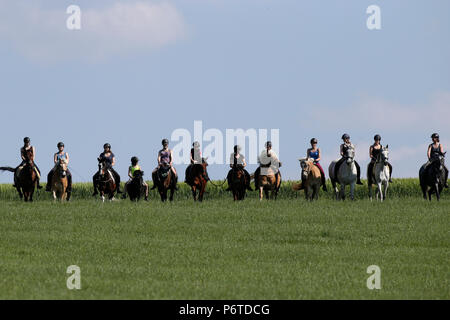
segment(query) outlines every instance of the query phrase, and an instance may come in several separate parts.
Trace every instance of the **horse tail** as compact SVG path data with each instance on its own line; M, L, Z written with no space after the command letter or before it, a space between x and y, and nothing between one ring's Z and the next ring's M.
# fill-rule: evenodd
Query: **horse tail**
M0 167L0 170L4 171L15 172L16 169L11 167Z

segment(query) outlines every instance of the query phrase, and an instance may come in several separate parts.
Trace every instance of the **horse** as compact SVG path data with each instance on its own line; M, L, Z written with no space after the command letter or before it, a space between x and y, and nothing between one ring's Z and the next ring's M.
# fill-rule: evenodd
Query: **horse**
M320 170L314 163L313 159L307 158L299 159L302 170L302 183L293 185L293 190L300 190L303 186L305 190L305 196L306 200L314 201L318 199L319 191L321 184L321 174Z
M247 183L243 165L233 165L231 173L231 183L230 188L232 192L233 198L235 201L244 199L246 194L247 184Z
M419 173L419 178L421 187L423 194L424 199L427 200L427 191L429 201L431 201L431 197L433 193L436 193L436 197L438 202L440 199L440 195L443 189L445 182L445 172L444 168L446 152L440 154L440 155L431 159L429 165L425 164L420 168Z
M372 176L372 181L374 181L377 185L376 195L376 199L380 198L381 203L386 198L387 194L387 190L389 186L389 182L390 170L388 165L389 155L388 145L385 146L387 147L383 147L375 162L372 172L368 172L367 174ZM372 201L372 185L371 182L368 186L369 190L369 197Z
M114 197L116 189L116 183L114 177L105 161L103 161L99 160L98 169L99 167L98 174L99 172L98 186L98 190L100 194L100 196L103 202L105 201L105 195L108 195L108 198L111 202L114 198ZM94 187L95 189L95 184Z
M170 165L165 166L160 166L157 170L152 176L153 183L158 189L160 195L162 203L163 202L167 201L167 191L170 190L169 200L173 202L173 198L177 185L177 178L173 172Z
M21 168L4 167L0 167L0 170L5 171L14 172L15 182L15 186L18 192L20 199L24 199L25 202L33 202L33 195L39 178L37 170L32 159L32 153L31 149L26 151L25 158L25 165Z
M345 160L340 167L338 172L334 172L335 165L339 160L331 161L329 168L329 174L333 189L335 193L336 200L340 199L345 200L345 189L346 185L350 185L350 198L354 201L354 194L355 186L357 178L357 171L354 158L355 152L354 148L348 148L343 156ZM339 191L335 183L340 183L340 193Z
M186 180L187 184L191 186L191 190L193 195L194 201L197 201L197 190L198 192L198 201L202 202L208 180L206 179L207 173L207 168L208 164L206 160L208 158L202 158L202 164L193 164L186 169Z
M132 180L129 182L126 188L129 197L131 201L139 201L143 193L145 193L145 189L143 185L144 182L143 178L144 174L144 172L140 170L139 170L134 171L134 172Z
M258 173L257 172L260 168L256 169L258 170L254 172L255 179L259 180L257 181L259 189L259 194L260 202L263 198L263 190L267 199L272 199L276 200L281 184L281 174L278 169L274 170L270 164L266 166L262 166L264 170L263 169L264 174ZM270 190L270 196L268 195Z
M53 175L51 183L51 188L54 200L58 199L61 201L65 200L67 196L67 188L68 184L67 175L67 165L65 160L61 158L58 162L54 172Z

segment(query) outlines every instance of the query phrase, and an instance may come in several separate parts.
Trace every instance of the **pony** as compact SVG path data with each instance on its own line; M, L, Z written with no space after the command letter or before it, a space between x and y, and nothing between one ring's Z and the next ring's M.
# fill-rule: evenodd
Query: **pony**
M276 200L281 184L282 179L281 177L281 173L277 168L276 173L273 169L270 164L262 167L266 170L263 170L264 174L261 174L261 167L256 170L254 174L255 179L255 183L259 189L259 196L261 202L263 198L263 190L267 199L272 199ZM270 195L268 194L270 190Z
M372 176L372 180L376 183L377 187L376 192L376 199L380 198L381 203L386 198L389 185L389 181L390 171L388 164L389 157L389 153L388 145L383 147L373 167L373 172L367 172L368 178L370 174ZM369 190L369 197L372 201L372 185L370 182L368 186Z
M15 184L17 191L21 200L23 198L25 202L33 202L33 196L39 177L37 170L32 159L32 150L27 150L25 154L25 165L22 167L13 168L11 167L0 167L0 170L5 171L14 172Z
M116 183L114 177L105 161L101 161L99 158L98 171L99 177L98 181L98 185L97 185L100 196L103 202L105 201L105 195L108 195L108 198L111 202L114 198L114 197L116 189ZM95 189L95 184L94 187Z
M202 158L202 164L193 164L186 169L186 184L190 185L194 200L197 201L197 191L198 193L198 201L202 202L208 180L206 179L207 173L207 168L208 164L207 162L207 158Z
M306 200L314 201L318 199L319 191L321 184L321 173L319 168L314 164L314 160L309 158L302 158L299 159L302 170L302 183L293 185L293 190L299 190L303 187L305 190L305 196Z
M345 200L345 189L346 185L350 185L350 198L354 201L354 194L355 186L357 178L357 171L354 158L355 156L355 152L354 148L348 148L343 156L345 160L339 168L339 172L335 172L334 168L336 164L339 160L335 160L330 163L329 168L329 174L333 189L335 193L336 200L340 199ZM336 183L340 183L340 192L337 187Z
M425 164L420 168L419 173L419 178L421 187L423 194L424 199L427 200L427 191L429 201L431 201L431 197L434 192L438 202L440 199L440 195L443 189L445 182L445 172L444 168L446 152L440 154L440 155L431 159L429 165Z
M167 191L170 190L169 200L173 202L174 193L177 187L177 178L171 169L171 166L160 166L156 172L152 174L152 179L154 184L158 189L160 195L162 203L163 202L167 201Z
M244 167L241 165L233 165L232 169L231 170L231 185L229 186L232 192L233 197L234 201L242 200L245 198L246 192L246 187L247 183L246 178L244 171Z
M58 199L61 201L66 200L67 194L67 188L68 184L67 175L67 165L65 159L60 159L57 164L52 178L51 185L51 189L54 200Z
M145 191L143 184L144 180L143 181L144 172L140 170L136 170L133 175L132 179L128 184L126 189L129 197L131 201L139 201L142 195Z

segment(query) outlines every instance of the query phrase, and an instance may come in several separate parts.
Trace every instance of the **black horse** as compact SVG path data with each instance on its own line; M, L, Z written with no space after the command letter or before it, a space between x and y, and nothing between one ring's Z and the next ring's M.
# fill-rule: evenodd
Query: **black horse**
M167 193L169 189L170 191L169 201L173 201L174 192L177 188L177 179L176 175L172 172L171 166L160 166L152 175L153 185L154 183L153 189L157 188L161 198L161 201L165 202L168 198Z
M136 170L133 175L133 179L127 184L127 188L126 189L129 197L131 201L139 201L141 197L145 192L144 179L143 181L144 172L140 170Z
M422 189L424 199L427 199L427 191L428 193L428 198L431 202L431 197L433 193L436 193L437 201L439 201L441 193L444 187L446 181L445 180L446 176L444 167L445 163L445 153L441 153L440 155L431 159L428 165L425 164L420 168L419 175L420 184Z
M241 165L233 165L233 166L230 173L230 178L228 182L233 195L233 199L236 201L237 200L242 200L245 198L248 181L244 171L244 167Z

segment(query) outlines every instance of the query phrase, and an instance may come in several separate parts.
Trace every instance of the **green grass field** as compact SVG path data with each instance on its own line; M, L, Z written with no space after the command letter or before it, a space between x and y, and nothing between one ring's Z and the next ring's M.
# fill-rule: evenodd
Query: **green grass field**
M356 201L336 202L322 192L319 202L310 203L290 190L290 183L285 183L277 201L258 201L255 192L243 202L234 203L229 194L210 186L204 203L194 203L183 183L173 203L163 203L152 193L150 202L131 203L128 199L104 203L90 198L90 185L75 184L73 201L69 203L53 203L48 195L41 191L33 204L18 201L10 185L0 185L0 299L310 299L450 299L450 194L446 189L440 203L423 201L417 179L396 180L392 186L390 199L383 203L371 202L366 198L366 187L358 188ZM370 290L366 287L367 269L371 264L381 267L381 290ZM81 290L68 290L66 285L68 265L78 265L81 269Z

